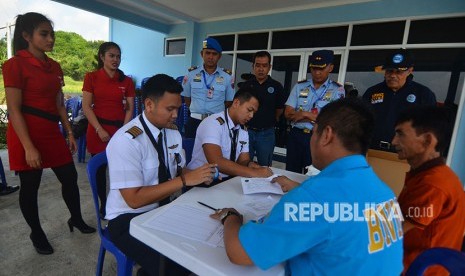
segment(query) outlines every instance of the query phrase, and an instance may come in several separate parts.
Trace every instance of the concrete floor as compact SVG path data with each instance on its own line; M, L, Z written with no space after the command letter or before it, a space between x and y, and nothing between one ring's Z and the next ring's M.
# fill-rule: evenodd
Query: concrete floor
M50 168L43 171L41 186L39 192L39 214L42 226L55 252L51 255L41 255L36 252L29 238L30 230L21 213L18 200L19 191L0 197L0 276L15 275L32 275L37 276L41 275L54 276L95 275L100 239L97 232L90 234L82 234L75 228L74 232L70 234L67 222L70 216L69 212L61 196L61 185ZM90 188L87 178L86 167L87 163L78 163L76 154L75 163L78 174L78 180L83 218L91 226L96 227L96 217ZM19 177L9 170L8 154L7 150L0 150L0 156L3 162L8 186L19 185ZM107 252L104 264L103 275L116 275L116 262L114 256ZM273 167L284 168L284 164L273 161ZM136 274L137 268L135 268L132 275ZM91 157L87 154L86 162Z
M39 196L39 214L43 228L55 252L51 255L41 255L36 252L29 238L30 230L21 213L18 201L19 191L5 196L0 196L0 275L95 275L98 252L100 244L98 233L82 234L75 228L74 232L70 233L67 224L70 214L61 196L61 185L51 170L47 168L43 173ZM96 227L96 219L91 192L87 178L86 167L87 163L78 163L75 157L75 162L78 173L78 183L80 191L81 207L84 220L91 226ZM19 185L19 178L9 171L8 156L7 150L0 150L0 154L5 170L8 185ZM116 261L111 253L107 253L104 264L103 275L116 275ZM133 272L135 276L136 268Z

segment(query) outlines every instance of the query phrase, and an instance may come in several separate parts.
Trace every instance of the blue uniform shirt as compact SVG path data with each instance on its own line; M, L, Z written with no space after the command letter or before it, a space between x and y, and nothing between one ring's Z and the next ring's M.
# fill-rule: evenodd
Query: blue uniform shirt
M241 244L255 265L264 270L287 260L286 272L294 276L303 275L344 275L349 272L353 275L400 275L403 269L403 242L402 219L395 196L391 189L378 178L363 156L359 155L350 155L334 161L317 175L308 179L285 195L281 199L273 208L270 214L262 223L248 222L240 228L239 237ZM397 210L396 215L388 216L392 210ZM325 204L329 207L320 209L316 208ZM295 216L288 216L292 211ZM294 210L292 206L297 206Z
M224 102L227 101L232 101L235 93L233 86L234 81L231 75L227 73L224 69L217 67L216 71L211 75L207 73L202 65L188 72L183 81L183 91L180 95L187 97L191 97L190 113L209 114L213 114L221 112L225 109Z
M317 108L318 112L327 104L345 96L345 92L343 86L329 79L318 88L316 90L312 80L303 81L296 84L292 89L285 105L292 107L297 111L300 109L304 111L311 111L312 108ZM298 122L296 123L292 123L292 126L303 129L312 129L313 125L309 122Z

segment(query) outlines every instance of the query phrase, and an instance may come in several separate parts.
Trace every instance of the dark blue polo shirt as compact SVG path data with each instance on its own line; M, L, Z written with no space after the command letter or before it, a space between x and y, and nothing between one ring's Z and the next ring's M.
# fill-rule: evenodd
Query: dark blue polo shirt
M262 129L275 127L276 122L276 118L275 113L276 109L283 109L287 98L282 85L277 81L268 76L268 77L262 85L257 81L255 77L245 82L241 87L246 88L250 88L254 89L257 93L260 103L258 111L255 113L253 118L249 121L248 126L252 128Z
M375 115L375 127L371 144L371 148L379 149L379 145L380 141L391 143L395 133L395 122L399 114L406 109L418 105L432 106L436 105L436 96L429 88L416 82L409 78L401 89L396 92L393 91L383 82L369 88L367 90L363 96L364 100L372 105Z

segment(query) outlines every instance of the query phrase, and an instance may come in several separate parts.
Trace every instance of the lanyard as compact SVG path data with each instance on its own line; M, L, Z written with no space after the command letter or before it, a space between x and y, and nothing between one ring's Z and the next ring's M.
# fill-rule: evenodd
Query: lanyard
M160 154L157 149L156 142L153 135L147 125L141 114L140 113L139 118L140 120L142 125L152 144L157 151L157 153L162 161L164 166L165 166L167 173L167 175L171 178L172 178L171 173L169 167L169 163L168 161L168 165L166 161L168 152L167 143L166 133L163 129L163 139L164 141L157 141L162 143L164 142L164 146L163 155L160 156ZM161 163L160 166L162 165Z
M329 87L329 82L328 85L326 87L319 96L317 95L316 90L317 89L313 90L315 89L311 86L310 85L313 94L315 95L317 99L313 102L313 106L312 107L314 108L317 102L321 100L326 93L326 91L327 91Z
M207 84L205 73L206 72L202 70L202 74L205 85L206 85L207 89L210 89L211 87L211 85L213 81L215 78L214 74L213 73L213 78L209 81L211 82Z
M233 152L233 148L235 153L236 151L236 149L239 135L239 131L238 131L236 136L235 139L233 138L232 131L229 125L229 118L227 113L227 109L225 109L224 112L226 122L230 139L231 141L231 152ZM234 160L230 160L235 162L236 157L234 156L233 155Z

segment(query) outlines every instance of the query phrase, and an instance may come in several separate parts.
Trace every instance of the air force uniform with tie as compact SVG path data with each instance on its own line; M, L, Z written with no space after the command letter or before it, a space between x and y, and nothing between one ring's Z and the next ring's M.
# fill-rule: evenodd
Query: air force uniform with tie
M323 107L330 102L337 100L345 96L345 91L342 85L333 81L328 78L320 87L316 88L312 79L301 81L294 86L285 105L293 108L296 112L301 111L311 112L317 115ZM308 122L291 122L292 127L288 137L287 145L286 170L302 173L303 169L311 164L310 145L309 144L313 127L312 123ZM312 53L309 66L310 67L323 69L333 63L333 51L327 50L320 50Z

